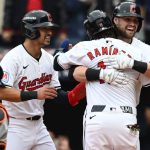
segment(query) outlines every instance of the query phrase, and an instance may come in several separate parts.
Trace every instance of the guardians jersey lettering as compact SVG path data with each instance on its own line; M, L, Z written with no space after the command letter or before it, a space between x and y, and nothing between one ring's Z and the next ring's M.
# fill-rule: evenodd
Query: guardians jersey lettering
M43 85L50 84L51 78L52 78L52 74L46 75L46 73L42 73L40 78L37 78L33 80L30 80L28 81L26 76L21 78L21 79L18 85L19 89L23 90L22 91L26 90L30 91L35 90L39 88L43 87Z

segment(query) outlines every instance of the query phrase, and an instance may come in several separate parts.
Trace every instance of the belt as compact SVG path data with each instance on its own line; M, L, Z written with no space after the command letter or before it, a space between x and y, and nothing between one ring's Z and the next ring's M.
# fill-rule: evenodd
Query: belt
M119 106L115 107L117 106L112 107L104 105L93 105L91 111L92 112L120 112L125 113L136 114L136 108L128 106L121 106L117 107Z
M40 119L42 117L38 115L31 117L25 119L28 120L35 121Z
M40 119L42 117L38 115L35 116L26 118L24 119L28 120L35 121ZM17 119L17 118L10 116L10 118L14 118Z

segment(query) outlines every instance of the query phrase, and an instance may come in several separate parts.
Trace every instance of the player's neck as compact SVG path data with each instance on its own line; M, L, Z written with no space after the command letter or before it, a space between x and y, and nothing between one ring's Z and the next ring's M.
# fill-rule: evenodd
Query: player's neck
M131 44L132 43L132 39L121 37L123 36L118 36L118 40L119 39L127 43Z
M36 43L36 42L29 40L25 40L25 42L23 44L28 53L32 55L34 58L39 58L41 55L41 46Z

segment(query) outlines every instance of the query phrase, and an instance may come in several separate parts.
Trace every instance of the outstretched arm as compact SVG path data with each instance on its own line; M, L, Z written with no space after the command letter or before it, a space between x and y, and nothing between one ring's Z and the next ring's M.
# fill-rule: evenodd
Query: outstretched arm
M4 87L0 87L0 99L7 100L7 101L16 102L26 101L34 99L44 100L47 99L53 99L57 97L57 93L56 89L52 87L47 87L45 86L41 88L37 91L21 91L14 88Z
M1 99L13 102L18 102L30 100L35 99L43 100L48 99L55 99L53 98L57 97L57 92L55 88L54 87L50 87L46 86L48 87L45 86L36 91L21 91L14 88L6 87L1 80L2 80L3 74L3 70L1 66L0 67L0 99Z
M17 102L21 101L20 98L20 91L12 88L2 87L0 87L0 99L4 99L10 101Z

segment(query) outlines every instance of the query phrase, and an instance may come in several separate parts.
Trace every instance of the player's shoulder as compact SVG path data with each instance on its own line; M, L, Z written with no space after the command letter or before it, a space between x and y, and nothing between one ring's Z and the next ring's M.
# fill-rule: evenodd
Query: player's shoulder
M149 45L142 41L134 37L132 41L131 45L134 46L138 47L142 49L150 49L150 45Z
M108 38L102 38L97 40L93 40L93 42L104 43L108 44L106 43L113 43L111 44L116 43L123 43L124 45L124 42L118 39L114 38L106 37Z
M141 50L142 55L143 55L145 60L143 61L147 61L147 58L149 62L150 50L150 45L149 45L142 41L136 38L134 38L132 44L133 46L139 49L140 52Z
M54 58L53 55L42 48L41 50L42 52L43 57L53 59Z
M121 49L129 46L130 48L130 44L128 44L128 43L123 41L119 39L113 38L104 38L102 42L108 44L106 45L111 45L112 47L112 45L116 47L121 48Z
M20 52L22 48L23 49L24 49L22 44L19 45L11 49L7 54L12 54L18 52Z
M24 49L22 45L22 44L19 45L10 50L5 54L4 58L8 58L7 57L11 59L14 59L18 57L18 56L22 56L23 55L21 49Z
M124 44L129 44L119 39L113 38L103 38L107 41L105 42L109 41L113 43L118 43L121 44L119 43Z

